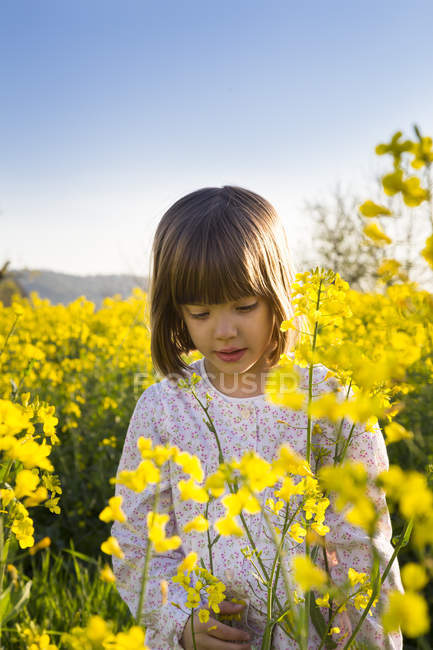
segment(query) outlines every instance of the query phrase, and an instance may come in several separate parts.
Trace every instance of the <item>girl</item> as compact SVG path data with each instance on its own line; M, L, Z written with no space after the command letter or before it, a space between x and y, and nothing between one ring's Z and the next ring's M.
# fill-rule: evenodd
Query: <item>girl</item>
M238 186L199 189L178 200L164 215L156 231L153 248L153 266L150 295L151 353L155 368L165 378L149 387L139 398L129 426L118 471L135 469L142 460L136 442L140 436L151 437L154 444L170 444L200 457L206 476L218 467L218 448L203 419L203 412L193 395L177 386L177 379L197 373L202 379L195 387L202 404L211 396L209 411L217 431L226 461L251 449L270 462L285 441L305 458L306 440L305 422L298 413L269 403L265 397L266 374L294 343L294 330L280 332L280 322L293 316L289 290L294 277L286 235L274 208L262 197ZM233 650L260 648L265 621L248 560L240 550L246 546L245 538L223 537L213 546L213 573L225 583L228 593L245 599L245 608L225 600L221 607L223 613L243 612L243 629L236 629L210 618L206 624L193 617L197 650ZM152 650L193 649L190 616L171 603L185 604L184 587L170 582L184 556L193 550L208 563L206 536L201 533L183 535L183 545L176 551L153 555L142 619L147 629L146 641ZM123 496L123 509L138 535L134 535L116 522L112 528L126 557L122 560L112 557L120 594L136 616L147 541L146 513L152 508L152 489L137 494L118 484L116 493ZM331 574L336 581L344 582L349 567L369 574L371 563L367 536L328 508L326 522L331 532L325 537ZM180 500L177 484L184 476L180 467L171 462L162 477L159 511L171 514L166 535L183 534L184 524L203 512L201 504ZM379 428L374 435L359 428L346 457L364 461L371 477L388 467L387 451ZM373 647L401 649L401 634L385 636L374 608L357 637ZM390 520L383 491L372 491L378 510L383 510L380 531L374 540L385 566L392 553ZM248 516L251 531L265 559L270 550L261 516ZM277 626L271 647L280 650L298 647ZM324 366L315 367L316 392L330 389ZM347 633L359 618L357 610L349 608L339 624ZM382 591L396 586L401 589L398 565L395 561ZM203 357L187 366L180 356L193 350L199 351ZM223 514L214 501L207 514L211 522ZM318 635L311 624L308 647L319 648ZM161 593L161 580L169 582L169 601L164 603Z

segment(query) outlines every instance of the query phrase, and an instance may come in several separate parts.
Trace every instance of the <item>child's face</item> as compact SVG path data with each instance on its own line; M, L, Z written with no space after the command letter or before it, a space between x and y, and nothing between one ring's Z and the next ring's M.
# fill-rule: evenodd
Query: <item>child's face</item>
M262 393L268 357L275 344L272 340L274 318L271 307L265 297L249 296L234 302L224 303L215 305L189 304L182 306L182 314L195 348L201 352L206 360L206 371L217 378L214 384L218 387L224 386L227 390L223 391L234 396L249 396ZM243 353L228 355L222 354L225 349L243 350ZM246 389L246 378L250 389Z

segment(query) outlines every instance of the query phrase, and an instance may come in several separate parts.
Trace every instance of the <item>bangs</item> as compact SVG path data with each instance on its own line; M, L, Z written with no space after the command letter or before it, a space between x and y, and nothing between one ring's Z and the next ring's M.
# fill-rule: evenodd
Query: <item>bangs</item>
M239 232L239 237L233 236L233 224L231 224L231 237L224 237L224 218L210 219L207 224L190 238L183 238L178 242L177 259L178 263L174 265L171 281L172 302L178 307L183 304L219 304L236 300L251 295L266 295L266 282L258 273L257 257L248 250L243 233ZM188 258L188 264L181 263ZM256 265L252 264L255 257Z

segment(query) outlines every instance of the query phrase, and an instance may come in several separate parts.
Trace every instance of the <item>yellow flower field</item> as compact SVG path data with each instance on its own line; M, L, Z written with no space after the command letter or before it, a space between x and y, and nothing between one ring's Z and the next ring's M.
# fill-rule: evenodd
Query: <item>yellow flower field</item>
M355 291L338 274L319 268L297 274L293 288L295 312L305 324L292 355L283 355L270 377L269 399L307 415L307 455L301 459L286 445L271 462L248 450L240 459L222 459L215 473L205 476L199 459L176 447L153 447L151 440L139 439L141 462L137 469L114 477L128 423L139 394L158 379L152 367L146 294L137 289L129 299L107 298L99 311L83 297L66 306L53 306L33 293L29 300L16 297L11 306L0 305L0 499L0 610L2 647L40 649L71 648L108 649L145 648L145 637L139 614L134 621L116 592L115 578L106 556L123 557L123 551L108 529L112 521L128 526L121 499L113 495L115 481L135 492L155 490L155 506L147 519L150 554L180 547L183 535L198 533L208 537L248 536L248 516L262 512L275 548L275 565L288 589L290 571L297 588L287 593L288 603L279 621L301 649L307 649L306 624L312 611L326 638L338 638L335 616L349 604L365 619L377 605L381 587L389 568L381 576L377 561L371 576L350 569L344 593L314 561L328 531L326 513L331 497L348 522L364 530L372 541L378 518L368 492L368 477L364 466L345 459L350 440L337 438L331 464L315 465L315 439L326 419L339 431L344 417L372 431L378 422L384 433L391 465L377 477L377 485L385 490L393 521L395 554L399 554L405 593L393 592L381 616L382 626L389 632L400 628L410 644L422 635L425 648L432 646L429 605L433 602L433 470L433 388L433 295L401 275L398 260L389 259L379 270L377 291L366 295ZM397 195L413 210L425 206L433 226L431 186L424 184L433 163L432 140L417 133L417 140L401 141L401 133L377 148L378 155L391 155L393 168L383 176L384 201ZM195 553L186 557L173 580L184 586L187 609L198 609L201 624L217 613L226 587L211 571L211 548L209 544L210 566L201 566ZM167 514L158 510L158 486L164 464L176 463L188 477L177 485L182 499L201 504L204 512L190 521L177 536L166 537ZM392 207L368 200L359 208L366 220L364 232L371 245L384 247L391 241L382 222L370 219L392 219ZM312 400L312 368L320 362L348 392L328 392ZM284 561L284 538L303 546L290 567ZM207 518L208 504L220 499L225 514L211 527ZM272 580L251 546L250 561L268 589ZM295 366L311 371L307 392L297 386ZM432 234L419 254L433 270ZM194 395L199 376L178 386ZM269 487L275 491L263 509L258 496ZM280 377L293 377L291 391L282 391ZM205 405L201 404L211 432L213 426ZM407 175L405 161L410 161L414 175ZM206 610L199 605L204 594L209 604ZM271 629L262 649L270 648ZM295 328L292 321L284 321L282 328ZM161 584L166 599L171 585ZM352 647L357 633L344 641ZM142 599L147 577L143 572ZM63 606L67 593L71 606ZM327 621L320 612L330 612Z

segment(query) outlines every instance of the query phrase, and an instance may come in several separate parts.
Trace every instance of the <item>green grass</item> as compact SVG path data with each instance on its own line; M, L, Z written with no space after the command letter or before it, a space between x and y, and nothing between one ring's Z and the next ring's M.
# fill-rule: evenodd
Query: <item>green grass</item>
M113 632L129 629L134 623L127 606L120 597L114 584L105 582L99 578L99 572L106 560L100 557L97 561L71 549L65 550L58 554L46 549L34 557L28 558L22 568L25 575L21 580L32 580L30 598L14 619L10 621L2 635L2 650L12 650L24 649L28 647L20 637L19 630L28 627L31 620L40 630L49 632L53 643L60 644L60 633L69 631L76 626L85 626L91 616L97 614L106 620L113 622Z

